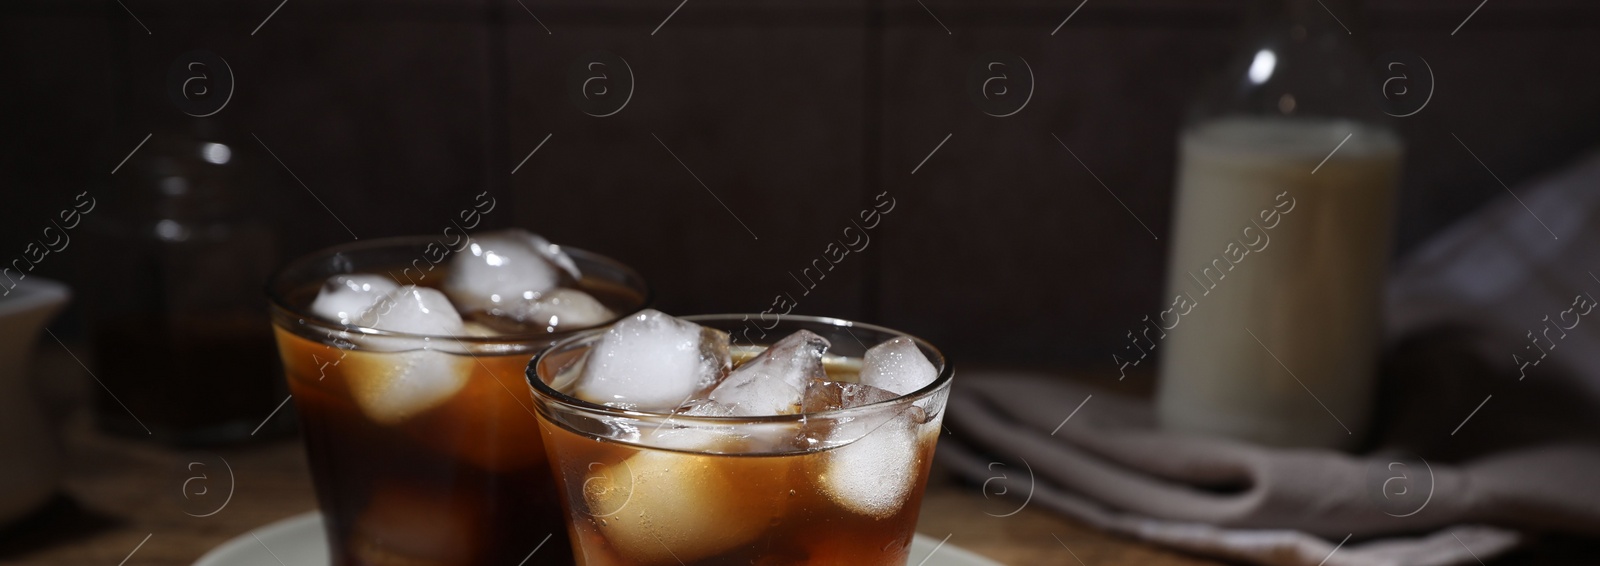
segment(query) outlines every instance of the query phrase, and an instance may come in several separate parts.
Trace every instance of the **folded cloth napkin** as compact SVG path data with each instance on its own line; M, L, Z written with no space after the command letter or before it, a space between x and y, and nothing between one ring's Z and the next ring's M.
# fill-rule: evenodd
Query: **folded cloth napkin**
M984 495L1003 494L1040 504L1099 528L1187 551L1250 563L1270 565L1418 566L1478 564L1546 531L1600 538L1600 321L1581 324L1599 293L1600 233L1600 156L1593 156L1565 172L1518 191L1524 198L1494 201L1412 254L1396 271L1388 293L1389 332L1394 339L1385 359L1371 450L1359 456L1328 450L1267 448L1243 442L1160 431L1149 402L1048 375L968 372L958 378L937 457L944 467L983 486Z

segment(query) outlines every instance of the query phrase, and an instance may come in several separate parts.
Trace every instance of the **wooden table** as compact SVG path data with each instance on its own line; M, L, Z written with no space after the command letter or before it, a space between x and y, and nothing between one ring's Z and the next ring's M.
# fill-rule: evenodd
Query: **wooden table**
M209 549L260 526L316 508L303 450L297 439L283 439L212 451L182 451L104 435L93 430L82 410L66 430L68 461L64 492L52 505L16 526L0 531L0 564L74 566L189 565ZM919 532L948 542L1009 565L1078 564L1097 566L1133 565L1166 566L1214 565L1221 563L1184 555L1103 533L1033 506L1007 517L992 517L1009 511L1016 502L985 499L977 487L958 483L938 473L929 484L920 517ZM51 376L52 395L84 398L93 385L69 356L44 349L34 371ZM1548 561L1548 552L1511 557L1517 563L1585 563ZM235 480L227 504L221 504L227 486L224 459ZM211 509L222 508L211 516L195 517L185 513ZM190 501L183 500L184 482L204 474L189 484Z
M298 441L286 440L213 452L182 452L137 444L92 433L85 428L74 435L65 497L18 530L6 531L0 541L0 563L69 566L112 566L127 558L125 566L189 564L216 545L257 527L316 508L303 451ZM1215 563L1183 557L1099 533L1034 508L1003 519L984 514L995 506L972 489L959 487L948 479L940 479L927 491L918 531L938 539L950 534L949 542L1011 565L1069 563L1070 556L1052 534L1088 564L1198 565ZM189 492L196 495L205 486L210 497L222 497L226 488L225 473L215 457L222 457L234 471L235 483L231 500L215 515L198 518L185 514L181 496L184 481L214 467L205 479L190 483ZM188 471L189 462L212 462Z

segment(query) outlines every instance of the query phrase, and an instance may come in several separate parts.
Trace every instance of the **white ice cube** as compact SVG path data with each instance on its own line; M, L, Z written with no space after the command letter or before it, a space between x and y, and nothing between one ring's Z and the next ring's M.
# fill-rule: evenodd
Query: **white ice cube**
M810 413L851 408L895 399L901 396L885 390L865 384L830 381L818 381L810 384L806 390L803 405L803 412Z
M806 330L800 330L776 342L764 352L740 366L718 385L708 396L711 401L728 409L728 416L752 416L793 414L800 413L808 386L827 378L822 359L830 344L825 338Z
M508 330L545 329L574 329L598 326L613 319L615 314L591 295L579 290L566 288L554 288L536 296L532 300L516 299L504 302L494 311L492 320L503 321Z
M828 444L845 444L824 452L824 472L817 477L821 490L840 506L853 512L879 519L894 515L906 502L918 477L921 464L916 432L918 428L910 413L900 412L886 418L862 417L848 422L836 423L828 438Z
M592 402L647 411L671 411L714 386L727 372L731 365L728 349L728 333L707 328L649 309L623 319L611 326L591 350L574 392L578 397Z
M429 336L462 336L464 326L462 318L447 297L437 289L407 285L395 289L365 311L355 319L358 326L402 333Z
M374 421L386 424L397 423L446 401L464 386L471 370L472 359L468 356L444 352L440 348L460 348L450 337L466 334L462 319L445 296L435 289L407 285L397 289L356 319L357 325L402 333L436 337L373 337L355 338L363 349L350 351L341 363L350 365L345 373L352 395L365 414Z
M462 310L471 312L480 311L498 314L496 310L517 301L533 301L560 284L563 270L574 279L581 278L573 261L557 246L536 235L520 229L514 229L474 235L466 249L452 260L443 285L444 289Z
M751 458L689 454L646 449L613 466L591 466L583 484L586 507L580 512L590 515L607 542L631 564L660 564L695 563L746 545L762 536L773 522L784 515L793 481L795 458Z
M860 374L860 382L901 395L908 395L934 382L939 372L909 337L898 337L874 346L865 353Z
M385 296L397 289L398 285L388 278L384 276L365 274L336 275L328 279L322 286L310 307L313 314L324 319L350 325L359 316Z
M735 407L717 402L706 400L707 401L696 402L686 409L682 409L679 414L697 417L727 417L736 415Z

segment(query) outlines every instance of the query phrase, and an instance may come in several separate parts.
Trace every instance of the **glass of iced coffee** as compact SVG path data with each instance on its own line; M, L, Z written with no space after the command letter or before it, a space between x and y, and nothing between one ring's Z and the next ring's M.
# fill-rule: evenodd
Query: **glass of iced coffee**
M577 564L588 566L691 566L717 564L902 566L906 563L952 377L952 370L939 351L923 341L889 329L836 319L794 316L759 322L754 316L720 315L677 318L646 309L610 326L565 339L537 357L527 370L545 442L560 487Z
M600 255L553 245L535 235L517 230L457 237L457 242L422 237L364 241L319 252L288 265L270 283L274 327L286 376L301 423L334 565L438 565L571 564L570 545L523 371L534 354L575 331L607 324L648 304L650 291L635 271Z

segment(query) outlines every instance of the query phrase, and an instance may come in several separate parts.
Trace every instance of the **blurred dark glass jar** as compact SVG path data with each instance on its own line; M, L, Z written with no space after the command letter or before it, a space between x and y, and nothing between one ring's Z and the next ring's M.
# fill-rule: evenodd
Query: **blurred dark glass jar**
M262 178L262 159L235 137L219 135L213 124L201 121L189 133L156 132L116 176L104 200L104 216L84 242L91 249L84 292L97 376L104 384L96 404L97 421L103 430L179 445L212 445L238 441L291 427L262 424L285 397L267 316L260 300L261 289L278 260L277 240L254 182ZM293 423L294 419L275 414L272 423Z

